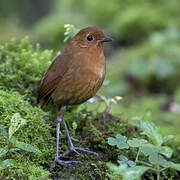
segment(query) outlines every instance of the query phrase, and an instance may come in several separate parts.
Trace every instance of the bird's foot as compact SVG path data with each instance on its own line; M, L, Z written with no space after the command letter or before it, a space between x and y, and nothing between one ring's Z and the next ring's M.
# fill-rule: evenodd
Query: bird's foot
M71 160L73 161L68 161L57 159L55 159L52 164L50 168L50 171L52 171L55 166L56 162L57 163L62 166L67 167L72 167L73 164L78 165L82 164L82 162L81 161Z
M77 147L72 146L69 150L65 151L64 153L59 156L60 157L64 157L68 155L69 153L74 152L79 155L81 154L77 151L81 151L85 153L90 154L97 156L98 156L98 153L91 151L87 148Z

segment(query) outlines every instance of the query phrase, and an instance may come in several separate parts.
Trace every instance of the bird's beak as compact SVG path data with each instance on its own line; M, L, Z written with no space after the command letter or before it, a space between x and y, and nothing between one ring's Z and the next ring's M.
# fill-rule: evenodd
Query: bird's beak
M112 40L112 38L108 37L104 37L101 39L97 41L102 43L103 42L111 42Z

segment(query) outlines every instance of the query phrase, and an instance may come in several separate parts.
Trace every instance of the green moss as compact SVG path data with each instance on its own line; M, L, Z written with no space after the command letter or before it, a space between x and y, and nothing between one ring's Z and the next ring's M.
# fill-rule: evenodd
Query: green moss
M22 166L19 167L18 163L19 164L27 162L31 162L31 167L33 162L33 166L37 166L37 172L42 169L42 165L46 168L50 164L53 158L54 149L55 143L55 138L51 134L52 128L44 121L43 116L48 115L37 107L32 107L28 102L23 100L22 96L18 93L14 92L0 90L0 117L1 125L4 125L7 132L10 125L10 121L14 113L18 113L26 120L26 124L17 131L14 136L20 141L27 143L39 148L42 153L38 154L25 152L26 151L20 151L12 153L9 152L6 158L13 159L17 162L17 170L13 169L8 170L14 175L20 171L20 172L25 170L31 172L31 168L27 169L24 166L24 170L21 170ZM4 141L0 141L0 147L5 147L7 146ZM32 168L33 172L36 168Z
M16 39L12 39L8 42L3 45L0 45L0 87L4 89L13 90L17 91L22 94L31 99L31 101L35 101L34 97L32 97L32 94L36 94L41 79L44 73L50 64L52 59L52 50L48 50L40 51L40 47L37 43L34 47L29 41L28 37L26 37L19 42L16 41Z
M1 124L5 126L6 130L9 128L11 119L14 113L18 113L26 120L26 124L19 129L14 135L18 140L32 145L38 148L42 153L38 154L26 152L21 150L16 153L9 152L5 158L14 159L16 163L16 168L11 167L2 171L2 177L10 176L8 177L18 177L22 178L31 177L35 178L47 177L49 173L47 171L54 158L56 142L55 137L56 128L55 127L54 112L52 109L49 115L37 107L32 107L27 101L23 100L23 96L16 92L0 90L0 118ZM107 171L105 163L111 159L115 159L118 152L107 144L107 138L111 135L115 135L116 132L124 133L127 126L122 124L118 119L112 118L105 126L103 123L103 119L99 118L94 119L90 112L81 112L71 109L65 114L65 118L68 124L73 141L76 146L88 147L92 150L99 152L99 158L91 156L85 156L84 158L77 156L78 159L83 161L83 165L79 167L75 170L71 170L70 173L64 169L56 175L62 177L67 177L71 174L75 174L71 177L75 177L81 179L87 178L92 179L93 176L103 179L106 175ZM61 131L60 151L62 152L68 149L68 143L66 138L66 134L64 128ZM0 142L0 147L4 148L7 147L5 140ZM51 174L51 176L62 168L60 166L56 166L57 169ZM45 121L42 117L49 116L49 120ZM75 122L77 126L72 127ZM90 172L86 174L82 172ZM112 128L116 125L116 128Z
M66 179L83 179L81 180L88 179L101 179L103 180L109 177L109 171L106 166L106 162L111 161L115 162L120 151L114 147L109 146L107 143L107 138L111 136L115 136L117 132L126 135L135 137L138 133L135 127L129 125L117 118L110 116L107 118L107 122L105 125L102 118L102 114L97 115L93 116L91 112L86 111L86 109L81 109L81 111L77 111L77 109L69 109L65 114L65 118L69 128L71 136L73 140L75 146L79 147L86 147L93 151L96 151L99 155L99 157L90 156L85 154L83 158L80 155L76 156L76 159L80 160L84 163L80 166L78 166L71 169L64 169L57 165L56 168L51 175L53 179L53 177L60 177ZM64 128L61 132L61 141L63 141L62 148L68 148L64 145L68 142L67 141L62 134L65 134ZM73 123L77 124L77 128L73 128ZM132 158L134 156L131 154ZM69 157L72 158L72 156Z
M16 168L10 168L5 171L1 172L0 178L5 179L27 179L32 180L37 179L41 180L45 179L49 179L50 173L41 166L37 166L31 162L24 162L18 161L16 165L18 167Z

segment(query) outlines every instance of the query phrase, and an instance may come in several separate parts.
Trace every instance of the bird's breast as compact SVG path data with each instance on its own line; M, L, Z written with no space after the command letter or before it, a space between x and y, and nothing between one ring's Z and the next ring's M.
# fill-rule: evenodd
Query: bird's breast
M57 87L57 88L53 94L53 98L56 102L57 103L63 105L69 105L80 104L84 102L94 96L101 86L104 80L105 76L105 61L104 56L101 56L101 59L92 59L88 58L83 60L83 59L76 62L74 60L70 66L68 72L67 72L59 83Z

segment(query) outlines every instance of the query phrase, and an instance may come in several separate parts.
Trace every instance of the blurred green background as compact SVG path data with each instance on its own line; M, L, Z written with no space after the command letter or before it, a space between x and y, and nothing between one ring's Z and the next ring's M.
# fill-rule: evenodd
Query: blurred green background
M64 24L72 24L79 29L89 26L96 26L104 30L110 36L114 39L113 43L105 46L105 53L107 61L107 71L106 82L100 92L109 97L113 97L119 95L124 98L117 105L113 105L111 112L117 116L123 117L132 123L136 123L135 116L142 116L148 112L152 112L150 118L161 127L161 132L180 136L179 126L180 128L180 52L180 5L179 0L113 0L109 1L99 0L88 0L84 1L76 0L13 0L14 1L0 0L0 43L7 42L10 38L15 37L20 40L27 34L34 43L39 43L42 49L48 48L57 51L62 51L67 44L63 42L64 38Z

